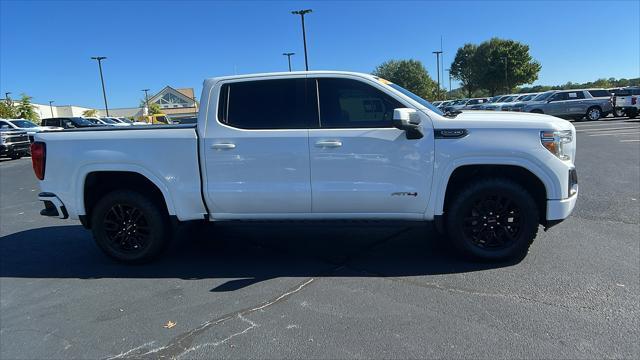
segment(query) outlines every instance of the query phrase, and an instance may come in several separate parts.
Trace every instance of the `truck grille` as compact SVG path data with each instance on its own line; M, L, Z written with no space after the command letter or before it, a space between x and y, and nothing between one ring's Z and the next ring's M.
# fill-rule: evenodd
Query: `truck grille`
M27 135L21 135L23 136L19 136L9 137L5 139L5 143L12 143L25 142L29 140Z

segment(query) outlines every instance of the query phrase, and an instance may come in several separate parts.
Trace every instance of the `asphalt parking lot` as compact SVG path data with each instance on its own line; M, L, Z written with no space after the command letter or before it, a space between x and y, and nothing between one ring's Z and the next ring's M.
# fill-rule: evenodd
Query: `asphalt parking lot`
M524 261L506 263L474 263L458 259L430 227L385 227L371 224L331 227L323 226L261 225L200 229L189 227L179 229L177 241L162 259L147 266L123 266L110 261L93 244L90 234L74 221L50 219L39 216L38 190L29 159L0 161L0 358L373 358L640 358L640 147L640 121L609 118L601 121L577 123L578 143L577 165L580 183L580 196L573 217L546 232L541 231Z

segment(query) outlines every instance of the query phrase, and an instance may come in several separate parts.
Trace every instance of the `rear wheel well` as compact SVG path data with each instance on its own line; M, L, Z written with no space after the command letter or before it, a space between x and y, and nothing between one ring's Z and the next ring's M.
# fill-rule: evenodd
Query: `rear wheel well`
M456 168L449 178L446 190L443 209L446 217L447 210L457 194L468 184L479 178L485 178L490 177L507 179L515 182L528 191L535 201L538 208L539 216L540 221L544 223L546 219L547 192L545 186L539 178L528 170L520 166L506 165L469 165Z
M84 188L83 192L84 196L85 216L82 222L87 228L91 228L91 222L92 210L100 199L107 194L116 190L130 190L135 191L147 197L159 206L163 211L168 212L163 194L160 190L154 183L144 176L136 172L116 171L100 171L89 173L85 179Z

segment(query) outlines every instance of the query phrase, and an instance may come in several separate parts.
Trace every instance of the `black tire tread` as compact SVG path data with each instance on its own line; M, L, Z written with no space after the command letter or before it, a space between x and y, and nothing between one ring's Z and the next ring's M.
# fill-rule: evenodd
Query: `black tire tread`
M446 217L445 224L447 232L455 247L466 257L482 260L488 260L493 261L524 257L537 235L539 227L539 212L535 201L529 192L523 187L514 181L507 178L495 177L473 181L468 184L463 191L458 194L451 203ZM533 228L524 241L507 254L494 254L486 253L481 255L481 251L473 248L466 244L461 237L460 226L455 222L457 214L464 205L467 200L471 198L478 192L497 187L513 192L518 193L525 199L525 206L531 206L529 210L534 219L532 218ZM477 251L470 251L472 249Z
M102 251L112 258L120 262L130 264L140 264L149 262L158 256L168 245L171 235L171 230L168 215L165 210L149 197L133 190L114 190L101 198L96 204L92 212L92 230L95 242ZM151 245L142 255L133 257L117 254L104 243L108 241L102 231L101 220L106 212L118 201L126 201L134 204L144 212L145 216L150 223L150 227L154 230L156 236L151 239Z

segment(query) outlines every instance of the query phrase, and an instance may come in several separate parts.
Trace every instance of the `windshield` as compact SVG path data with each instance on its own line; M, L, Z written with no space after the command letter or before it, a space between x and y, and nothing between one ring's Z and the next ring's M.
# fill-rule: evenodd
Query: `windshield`
M121 122L126 123L132 124L134 122L126 118L118 118Z
M430 110L434 112L439 115L443 115L443 112L439 109L426 100L406 89L396 84L392 83L388 83L389 86L397 90L408 97L426 107Z
M501 102L506 103L512 102L513 101L516 99L516 96L508 96L501 100Z
M543 101L550 97L555 92L545 92L536 96L533 100L536 101Z
M23 120L12 120L11 123L12 123L18 127L21 128L32 128L37 127L37 125L29 121Z
M106 118L101 118L102 121L109 124L116 124L119 122L112 120L114 119Z
M520 99L520 101L528 101L534 98L537 94L530 94L528 95L527 95Z

